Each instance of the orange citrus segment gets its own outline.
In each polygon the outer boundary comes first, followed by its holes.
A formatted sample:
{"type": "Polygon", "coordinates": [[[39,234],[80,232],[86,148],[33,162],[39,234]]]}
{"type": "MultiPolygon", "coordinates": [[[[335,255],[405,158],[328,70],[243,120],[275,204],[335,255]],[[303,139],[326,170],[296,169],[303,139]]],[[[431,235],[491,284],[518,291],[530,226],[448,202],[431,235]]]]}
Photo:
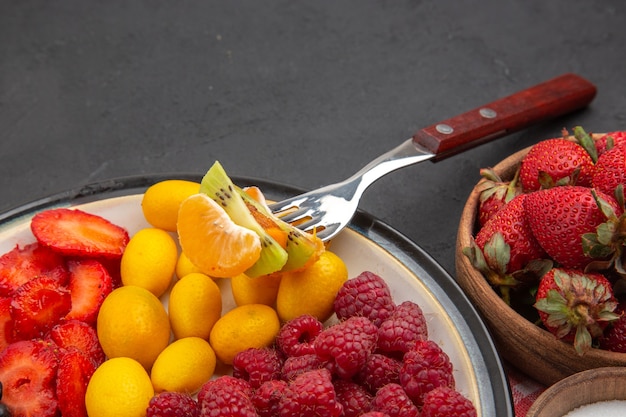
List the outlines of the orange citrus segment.
{"type": "Polygon", "coordinates": [[[261,250],[261,244],[259,236],[253,231],[234,223],[222,207],[205,194],[195,194],[184,200],[180,206],[177,226],[180,244],[182,249],[191,262],[209,276],[222,277],[231,277],[242,273],[252,266],[260,258],[261,250]]]}

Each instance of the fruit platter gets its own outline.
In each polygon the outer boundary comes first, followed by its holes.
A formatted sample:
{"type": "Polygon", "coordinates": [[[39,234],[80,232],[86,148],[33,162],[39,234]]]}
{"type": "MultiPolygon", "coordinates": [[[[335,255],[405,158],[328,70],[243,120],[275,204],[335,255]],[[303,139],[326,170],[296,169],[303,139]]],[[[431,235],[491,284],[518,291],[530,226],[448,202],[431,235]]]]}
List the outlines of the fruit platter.
{"type": "MultiPolygon", "coordinates": [[[[434,415],[447,402],[465,407],[468,416],[511,416],[512,407],[508,386],[496,349],[480,317],[453,279],[420,248],[387,225],[360,211],[348,227],[326,245],[318,246],[313,234],[306,259],[293,254],[294,270],[278,274],[267,272],[271,262],[260,265],[230,255],[202,268],[190,260],[195,252],[206,250],[203,245],[194,246],[193,236],[203,232],[197,212],[224,215],[222,211],[205,207],[206,195],[186,213],[198,225],[182,232],[182,221],[159,223],[168,213],[153,214],[150,205],[164,211],[168,204],[158,199],[176,200],[177,215],[184,212],[181,201],[192,200],[207,177],[195,174],[124,177],[55,195],[15,209],[0,216],[0,247],[3,289],[0,328],[3,336],[0,348],[0,416],[195,416],[244,415],[248,416],[365,415],[434,415]],[[56,278],[58,263],[64,265],[66,278],[56,278]],[[430,379],[420,381],[419,370],[430,369],[430,379]],[[243,274],[231,265],[246,261],[243,274]],[[36,277],[24,278],[23,267],[36,277]],[[165,191],[151,194],[165,183],[165,191]],[[219,276],[206,275],[207,269],[219,276]]],[[[250,188],[257,201],[277,200],[300,193],[298,189],[254,178],[233,178],[237,190],[250,188]]],[[[280,241],[280,234],[266,226],[265,231],[280,241]]]]}

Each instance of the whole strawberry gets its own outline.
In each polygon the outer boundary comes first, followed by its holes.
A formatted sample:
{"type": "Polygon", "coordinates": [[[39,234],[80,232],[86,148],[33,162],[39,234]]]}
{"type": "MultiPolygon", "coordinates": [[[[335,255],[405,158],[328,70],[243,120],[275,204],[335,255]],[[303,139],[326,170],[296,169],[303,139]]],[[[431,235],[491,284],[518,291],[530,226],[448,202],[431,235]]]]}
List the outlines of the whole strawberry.
{"type": "Polygon", "coordinates": [[[606,151],[599,157],[593,173],[592,182],[593,187],[609,195],[614,195],[617,186],[621,184],[623,187],[626,183],[626,141],[617,145],[606,151]]]}
{"type": "Polygon", "coordinates": [[[559,268],[553,268],[542,278],[537,291],[535,306],[539,313],[540,318],[545,327],[558,338],[567,342],[572,342],[577,352],[581,355],[592,346],[592,341],[602,336],[604,330],[610,322],[616,320],[619,316],[614,312],[617,306],[617,302],[614,296],[611,284],[601,273],[585,273],[579,270],[559,268]]]}
{"type": "Polygon", "coordinates": [[[614,312],[619,315],[619,319],[612,321],[609,327],[604,331],[604,335],[600,338],[599,343],[600,348],[615,352],[626,353],[626,302],[622,301],[614,312]]]}
{"type": "Polygon", "coordinates": [[[477,186],[480,190],[479,199],[479,207],[478,216],[479,224],[482,226],[502,208],[512,200],[513,198],[521,193],[521,188],[518,184],[519,170],[516,171],[514,178],[510,181],[504,181],[492,168],[484,168],[480,170],[482,178],[477,186]]]}
{"type": "Polygon", "coordinates": [[[523,204],[528,222],[535,238],[550,257],[564,267],[569,268],[583,268],[594,259],[583,250],[583,235],[590,233],[595,233],[597,228],[611,217],[619,217],[621,210],[614,198],[604,193],[580,186],[562,186],[527,194],[523,204]]]}
{"type": "Polygon", "coordinates": [[[596,146],[599,157],[605,152],[616,146],[626,143],[626,131],[616,131],[614,132],[610,132],[605,134],[596,141],[596,146]]]}
{"type": "MultiPolygon", "coordinates": [[[[541,141],[534,145],[522,160],[520,168],[520,180],[522,187],[525,192],[535,191],[544,188],[549,188],[556,185],[571,185],[590,186],[594,163],[593,159],[588,150],[577,142],[563,138],[554,138],[541,141]]],[[[595,152],[595,146],[592,151],[595,152]]]]}

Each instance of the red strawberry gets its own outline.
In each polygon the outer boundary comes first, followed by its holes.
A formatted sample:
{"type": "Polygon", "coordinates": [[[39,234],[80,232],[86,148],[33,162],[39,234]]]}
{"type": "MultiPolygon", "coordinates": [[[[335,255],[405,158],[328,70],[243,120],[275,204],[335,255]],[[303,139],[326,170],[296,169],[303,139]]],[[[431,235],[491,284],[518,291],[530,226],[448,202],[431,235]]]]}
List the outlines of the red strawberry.
{"type": "Polygon", "coordinates": [[[554,138],[541,141],[533,146],[521,162],[520,177],[522,188],[527,192],[538,190],[542,188],[549,188],[555,185],[573,185],[590,186],[594,163],[593,159],[583,146],[575,142],[561,138],[554,138]]]}
{"type": "Polygon", "coordinates": [[[75,319],[83,321],[92,325],[96,323],[97,315],[101,305],[105,298],[113,289],[112,279],[106,268],[98,261],[91,259],[78,260],[68,260],[68,267],[70,274],[69,285],[69,289],[71,293],[72,306],[70,311],[65,318],[69,320],[75,319]]]}
{"type": "Polygon", "coordinates": [[[592,189],[578,186],[561,186],[528,194],[524,201],[524,208],[526,212],[527,219],[534,236],[551,258],[566,268],[583,268],[593,260],[590,256],[586,255],[583,249],[583,235],[596,232],[596,228],[607,221],[610,216],[607,212],[612,210],[617,218],[622,212],[615,200],[610,196],[598,191],[596,198],[592,189]]]}
{"type": "Polygon", "coordinates": [[[15,248],[0,257],[0,296],[10,296],[14,290],[33,278],[44,275],[53,277],[63,284],[67,279],[67,273],[63,257],[48,248],[42,246],[37,243],[32,243],[21,248],[16,245],[15,248]]]}
{"type": "Polygon", "coordinates": [[[604,334],[600,339],[600,348],[615,352],[626,353],[626,301],[621,301],[614,313],[619,314],[619,318],[611,323],[609,328],[605,329],[604,334]]]}
{"type": "Polygon", "coordinates": [[[0,352],[7,346],[14,341],[15,338],[13,332],[13,320],[11,316],[10,311],[11,299],[7,297],[5,298],[0,298],[0,352]]]}
{"type": "Polygon", "coordinates": [[[598,159],[593,173],[592,182],[593,187],[609,195],[614,195],[616,189],[618,185],[626,186],[626,136],[624,143],[617,145],[603,153],[598,159]]]}
{"type": "Polygon", "coordinates": [[[85,404],[85,395],[87,386],[90,379],[96,369],[96,364],[80,351],[76,349],[69,349],[61,358],[58,366],[56,388],[59,409],[63,417],[87,417],[87,412],[85,404]]]}
{"type": "Polygon", "coordinates": [[[31,221],[31,230],[39,242],[65,255],[113,258],[121,258],[123,251],[129,240],[129,236],[126,230],[97,215],[92,214],[76,209],[59,208],[49,210],[36,214],[31,221]]]}
{"type": "Polygon", "coordinates": [[[581,355],[591,347],[593,339],[599,338],[608,324],[620,317],[614,313],[617,305],[610,282],[600,273],[585,273],[577,269],[554,268],[543,277],[537,290],[535,306],[545,327],[558,338],[573,343],[576,350],[581,355]]]}
{"type": "Polygon", "coordinates": [[[607,133],[601,137],[596,141],[596,145],[597,151],[599,156],[613,147],[626,143],[626,131],[616,131],[607,133]]]}
{"type": "Polygon", "coordinates": [[[77,349],[84,354],[97,365],[101,364],[105,360],[105,356],[98,339],[96,331],[93,327],[83,322],[76,320],[70,320],[58,324],[52,328],[48,335],[49,339],[53,341],[57,346],[63,350],[77,349]]]}
{"type": "Polygon", "coordinates": [[[0,379],[3,385],[3,394],[2,401],[9,408],[12,417],[51,417],[57,415],[57,400],[55,392],[55,378],[58,365],[57,359],[51,348],[41,340],[30,340],[28,341],[20,341],[13,343],[0,353],[0,379]]]}
{"type": "Polygon", "coordinates": [[[485,168],[480,170],[482,178],[478,185],[480,189],[479,202],[479,212],[478,216],[479,224],[482,226],[502,208],[507,204],[516,196],[522,192],[518,185],[519,169],[512,180],[507,182],[501,179],[499,175],[490,168],[485,168]]]}
{"type": "Polygon", "coordinates": [[[11,315],[14,321],[15,333],[19,339],[31,339],[43,336],[69,312],[71,307],[71,295],[68,289],[60,285],[57,280],[45,276],[41,276],[25,283],[15,291],[11,304],[11,315]]]}
{"type": "Polygon", "coordinates": [[[463,250],[476,268],[482,272],[492,285],[499,287],[505,300],[508,300],[508,288],[518,286],[520,282],[533,281],[539,279],[532,274],[528,274],[529,265],[533,262],[546,257],[546,253],[535,239],[526,218],[523,204],[528,195],[520,194],[511,201],[483,226],[476,236],[474,245],[463,250]]]}

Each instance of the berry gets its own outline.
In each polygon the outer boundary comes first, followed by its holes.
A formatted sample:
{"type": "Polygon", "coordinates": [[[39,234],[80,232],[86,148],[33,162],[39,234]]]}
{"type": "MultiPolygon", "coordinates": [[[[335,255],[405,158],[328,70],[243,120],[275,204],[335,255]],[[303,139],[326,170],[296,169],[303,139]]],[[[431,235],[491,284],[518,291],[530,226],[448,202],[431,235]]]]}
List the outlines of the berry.
{"type": "Polygon", "coordinates": [[[480,190],[479,201],[478,220],[481,227],[502,208],[512,200],[516,196],[521,193],[521,189],[518,185],[519,170],[518,169],[512,181],[503,181],[497,173],[492,168],[485,168],[480,170],[482,178],[477,186],[480,190]]]}
{"type": "Polygon", "coordinates": [[[65,284],[67,280],[67,272],[63,257],[48,248],[42,246],[37,243],[32,243],[21,248],[17,246],[0,257],[0,296],[10,296],[19,287],[35,277],[42,276],[49,276],[56,279],[60,284],[65,284]]]}
{"type": "Polygon", "coordinates": [[[11,344],[0,353],[0,380],[3,385],[3,391],[2,402],[10,409],[12,417],[25,417],[29,416],[48,417],[56,416],[57,410],[57,400],[54,388],[58,362],[55,354],[48,344],[41,341],[29,340],[27,341],[19,341],[11,344]]]}
{"type": "Polygon", "coordinates": [[[71,294],[72,308],[65,318],[80,320],[90,324],[95,325],[99,309],[107,295],[112,291],[113,287],[112,279],[106,268],[98,261],[91,259],[73,260],[68,261],[69,277],[69,289],[71,294]]]}
{"type": "Polygon", "coordinates": [[[242,379],[247,380],[252,388],[255,389],[265,382],[271,380],[280,378],[282,365],[282,361],[278,353],[275,349],[266,348],[262,349],[254,348],[250,348],[236,354],[233,361],[233,376],[242,379]]]}
{"type": "Polygon", "coordinates": [[[343,380],[336,380],[334,383],[335,392],[337,401],[341,404],[343,411],[342,417],[356,417],[361,415],[365,411],[370,409],[370,405],[373,398],[366,389],[354,382],[343,380]]]}
{"type": "Polygon", "coordinates": [[[39,243],[52,249],[64,255],[98,257],[120,259],[129,240],[129,236],[126,230],[97,215],[92,214],[76,209],[58,208],[44,211],[35,215],[31,221],[31,230],[39,243]]]}
{"type": "Polygon", "coordinates": [[[373,353],[368,358],[364,365],[355,377],[355,380],[361,384],[372,393],[376,393],[381,387],[390,383],[399,383],[399,372],[401,365],[400,361],[388,356],[378,353],[373,353]]]}
{"type": "Polygon", "coordinates": [[[313,370],[325,368],[325,363],[321,361],[319,357],[315,354],[306,354],[301,356],[292,356],[285,359],[281,372],[281,378],[286,381],[294,380],[299,374],[313,370]]]}
{"type": "Polygon", "coordinates": [[[378,332],[378,328],[366,317],[351,317],[346,320],[330,327],[326,329],[318,335],[314,342],[316,353],[322,361],[328,361],[333,369],[333,373],[339,377],[345,379],[349,379],[356,374],[365,363],[368,357],[375,349],[378,332]]]}
{"type": "Polygon", "coordinates": [[[47,276],[41,276],[32,279],[21,286],[14,292],[11,304],[11,313],[14,323],[14,329],[17,337],[23,340],[42,337],[71,310],[71,295],[68,289],[60,284],[57,279],[47,276]]]}
{"type": "Polygon", "coordinates": [[[155,395],[150,401],[147,410],[147,417],[199,417],[199,410],[196,401],[188,394],[177,392],[163,392],[155,395]]]}
{"type": "Polygon", "coordinates": [[[399,376],[400,383],[409,398],[420,408],[423,403],[423,398],[425,394],[434,388],[440,386],[445,386],[454,387],[455,383],[453,373],[453,367],[447,354],[434,342],[430,340],[418,342],[413,349],[406,353],[403,359],[403,363],[400,369],[399,376]]]}
{"type": "Polygon", "coordinates": [[[392,417],[388,414],[383,412],[375,411],[371,411],[361,414],[361,417],[392,417]]]}
{"type": "Polygon", "coordinates": [[[58,367],[56,383],[56,392],[58,400],[58,407],[63,417],[87,417],[87,412],[85,402],[85,396],[88,383],[96,368],[96,364],[82,352],[74,348],[70,348],[61,356],[58,367]]]}
{"type": "Polygon", "coordinates": [[[626,131],[616,131],[607,133],[601,137],[596,141],[596,146],[598,154],[598,158],[604,153],[609,150],[616,146],[626,143],[626,131]]]}
{"type": "Polygon", "coordinates": [[[247,381],[228,375],[224,375],[204,383],[198,393],[197,398],[199,404],[201,405],[206,395],[214,395],[214,393],[222,390],[229,391],[241,391],[245,396],[250,397],[253,391],[250,385],[247,381]]]}
{"type": "Polygon", "coordinates": [[[288,356],[299,356],[314,353],[315,349],[313,345],[314,340],[323,329],[323,324],[317,318],[310,315],[302,315],[291,320],[285,323],[281,328],[276,339],[276,342],[280,350],[288,356]]]}
{"type": "Polygon", "coordinates": [[[254,391],[251,398],[259,417],[274,417],[278,415],[279,411],[279,401],[287,387],[287,382],[280,380],[272,380],[263,383],[259,388],[254,391]]]}
{"type": "Polygon", "coordinates": [[[198,405],[200,410],[199,417],[256,417],[257,413],[251,399],[252,390],[246,381],[232,377],[222,376],[214,380],[211,380],[203,385],[198,395],[198,405]]]}
{"type": "Polygon", "coordinates": [[[599,273],[584,273],[578,270],[559,268],[553,268],[542,279],[537,290],[535,306],[545,327],[558,338],[568,342],[573,342],[575,349],[580,355],[592,347],[592,340],[600,337],[608,324],[619,317],[614,312],[617,306],[617,302],[613,295],[612,287],[609,281],[599,273]]]}
{"type": "Polygon", "coordinates": [[[0,352],[7,346],[15,340],[14,334],[13,327],[14,326],[10,311],[11,302],[11,298],[7,297],[1,297],[0,300],[0,352]]]}
{"type": "Polygon", "coordinates": [[[611,351],[623,353],[626,353],[626,302],[620,303],[615,311],[616,314],[619,314],[619,318],[611,323],[609,328],[606,329],[603,336],[599,340],[600,344],[600,348],[611,351]]]}
{"type": "Polygon", "coordinates": [[[389,318],[382,322],[378,330],[378,339],[377,344],[378,350],[387,354],[400,354],[400,358],[406,352],[419,340],[426,340],[428,337],[428,332],[426,320],[422,311],[418,304],[411,301],[405,301],[396,307],[392,314],[389,318]]]}
{"type": "Polygon", "coordinates": [[[419,417],[419,410],[407,395],[401,385],[393,383],[390,383],[379,389],[373,399],[371,406],[372,411],[382,412],[392,417],[419,417]]]}
{"type": "Polygon", "coordinates": [[[391,315],[395,306],[392,299],[389,287],[385,281],[378,275],[366,270],[356,277],[346,281],[340,289],[334,301],[334,310],[338,318],[342,320],[355,316],[361,316],[366,317],[377,326],[391,315]]]}
{"type": "Polygon", "coordinates": [[[76,348],[84,354],[98,366],[105,360],[105,355],[98,339],[96,330],[86,323],[76,320],[70,320],[64,321],[54,326],[50,331],[48,336],[59,348],[64,349],[76,348]]]}
{"type": "Polygon", "coordinates": [[[331,380],[331,373],[325,369],[306,372],[300,375],[290,382],[279,402],[279,417],[305,417],[309,416],[328,417],[337,417],[342,415],[342,406],[337,402],[335,390],[331,380]]]}
{"type": "Polygon", "coordinates": [[[424,398],[424,404],[421,411],[421,417],[476,417],[477,413],[475,408],[471,401],[455,390],[449,387],[442,386],[435,388],[426,394],[424,398]]]}

